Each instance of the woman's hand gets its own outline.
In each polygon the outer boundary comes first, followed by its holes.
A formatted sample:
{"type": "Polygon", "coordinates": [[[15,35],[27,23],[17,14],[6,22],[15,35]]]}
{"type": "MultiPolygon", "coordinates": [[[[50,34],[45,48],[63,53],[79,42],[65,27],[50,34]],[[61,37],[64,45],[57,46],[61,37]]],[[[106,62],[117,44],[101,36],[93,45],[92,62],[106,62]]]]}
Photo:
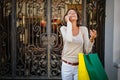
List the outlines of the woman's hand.
{"type": "Polygon", "coordinates": [[[65,20],[66,22],[70,21],[69,18],[71,17],[68,15],[65,16],[65,20]]]}
{"type": "Polygon", "coordinates": [[[90,40],[92,43],[97,36],[97,31],[93,29],[94,30],[90,30],[90,37],[91,35],[90,40]]]}

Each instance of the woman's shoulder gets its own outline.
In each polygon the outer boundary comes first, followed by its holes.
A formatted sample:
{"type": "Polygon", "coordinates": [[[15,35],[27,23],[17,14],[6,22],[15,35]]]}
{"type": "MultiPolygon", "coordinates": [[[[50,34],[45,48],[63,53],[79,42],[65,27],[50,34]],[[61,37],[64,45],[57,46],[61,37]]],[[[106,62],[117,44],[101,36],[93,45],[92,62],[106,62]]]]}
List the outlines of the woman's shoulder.
{"type": "Polygon", "coordinates": [[[80,27],[81,31],[88,31],[88,28],[86,26],[82,26],[80,27]]]}
{"type": "Polygon", "coordinates": [[[68,27],[64,26],[61,26],[60,29],[66,29],[68,27]]]}
{"type": "Polygon", "coordinates": [[[60,29],[61,31],[66,30],[67,27],[65,26],[61,26],[60,29]]]}
{"type": "Polygon", "coordinates": [[[66,26],[62,25],[64,26],[59,27],[62,28],[66,28],[66,26]]]}

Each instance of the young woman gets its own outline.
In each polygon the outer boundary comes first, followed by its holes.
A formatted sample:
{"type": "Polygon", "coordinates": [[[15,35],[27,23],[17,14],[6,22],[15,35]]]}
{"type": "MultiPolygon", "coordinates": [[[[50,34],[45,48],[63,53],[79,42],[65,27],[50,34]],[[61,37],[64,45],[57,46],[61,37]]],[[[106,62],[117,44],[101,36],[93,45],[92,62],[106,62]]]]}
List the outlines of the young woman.
{"type": "Polygon", "coordinates": [[[96,38],[96,30],[90,30],[90,40],[89,37],[88,31],[87,27],[83,26],[80,26],[80,17],[78,12],[76,11],[78,10],[73,9],[69,9],[66,13],[64,17],[65,25],[63,26],[61,26],[60,30],[62,34],[63,40],[64,46],[63,44],[62,59],[62,71],[61,69],[62,75],[62,80],[78,80],[78,53],[83,52],[83,50],[86,54],[89,53],[92,49],[92,47],[94,43],[94,39],[96,38]]]}

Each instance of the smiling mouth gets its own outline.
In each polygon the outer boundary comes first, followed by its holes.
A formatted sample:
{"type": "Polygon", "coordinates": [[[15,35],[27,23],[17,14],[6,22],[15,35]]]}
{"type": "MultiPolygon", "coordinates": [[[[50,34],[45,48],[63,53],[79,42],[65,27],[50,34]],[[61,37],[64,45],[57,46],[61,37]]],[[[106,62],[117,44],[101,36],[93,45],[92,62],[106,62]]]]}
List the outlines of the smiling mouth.
{"type": "Polygon", "coordinates": [[[77,17],[75,16],[70,16],[73,17],[77,17]]]}

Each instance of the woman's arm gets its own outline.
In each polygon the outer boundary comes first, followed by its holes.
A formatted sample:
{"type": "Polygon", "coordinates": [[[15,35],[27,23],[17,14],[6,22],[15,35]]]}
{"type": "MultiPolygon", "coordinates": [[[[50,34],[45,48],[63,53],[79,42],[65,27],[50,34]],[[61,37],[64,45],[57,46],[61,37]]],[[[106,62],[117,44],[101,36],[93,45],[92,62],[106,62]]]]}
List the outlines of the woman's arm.
{"type": "Polygon", "coordinates": [[[83,33],[83,38],[84,42],[83,40],[84,43],[83,44],[84,52],[87,54],[91,52],[94,42],[94,40],[91,41],[89,38],[88,29],[85,27],[84,26],[83,33]]]}
{"type": "Polygon", "coordinates": [[[63,26],[60,28],[61,34],[62,32],[63,39],[64,41],[68,41],[71,42],[72,40],[72,25],[70,21],[67,22],[67,27],[63,26]]]}

